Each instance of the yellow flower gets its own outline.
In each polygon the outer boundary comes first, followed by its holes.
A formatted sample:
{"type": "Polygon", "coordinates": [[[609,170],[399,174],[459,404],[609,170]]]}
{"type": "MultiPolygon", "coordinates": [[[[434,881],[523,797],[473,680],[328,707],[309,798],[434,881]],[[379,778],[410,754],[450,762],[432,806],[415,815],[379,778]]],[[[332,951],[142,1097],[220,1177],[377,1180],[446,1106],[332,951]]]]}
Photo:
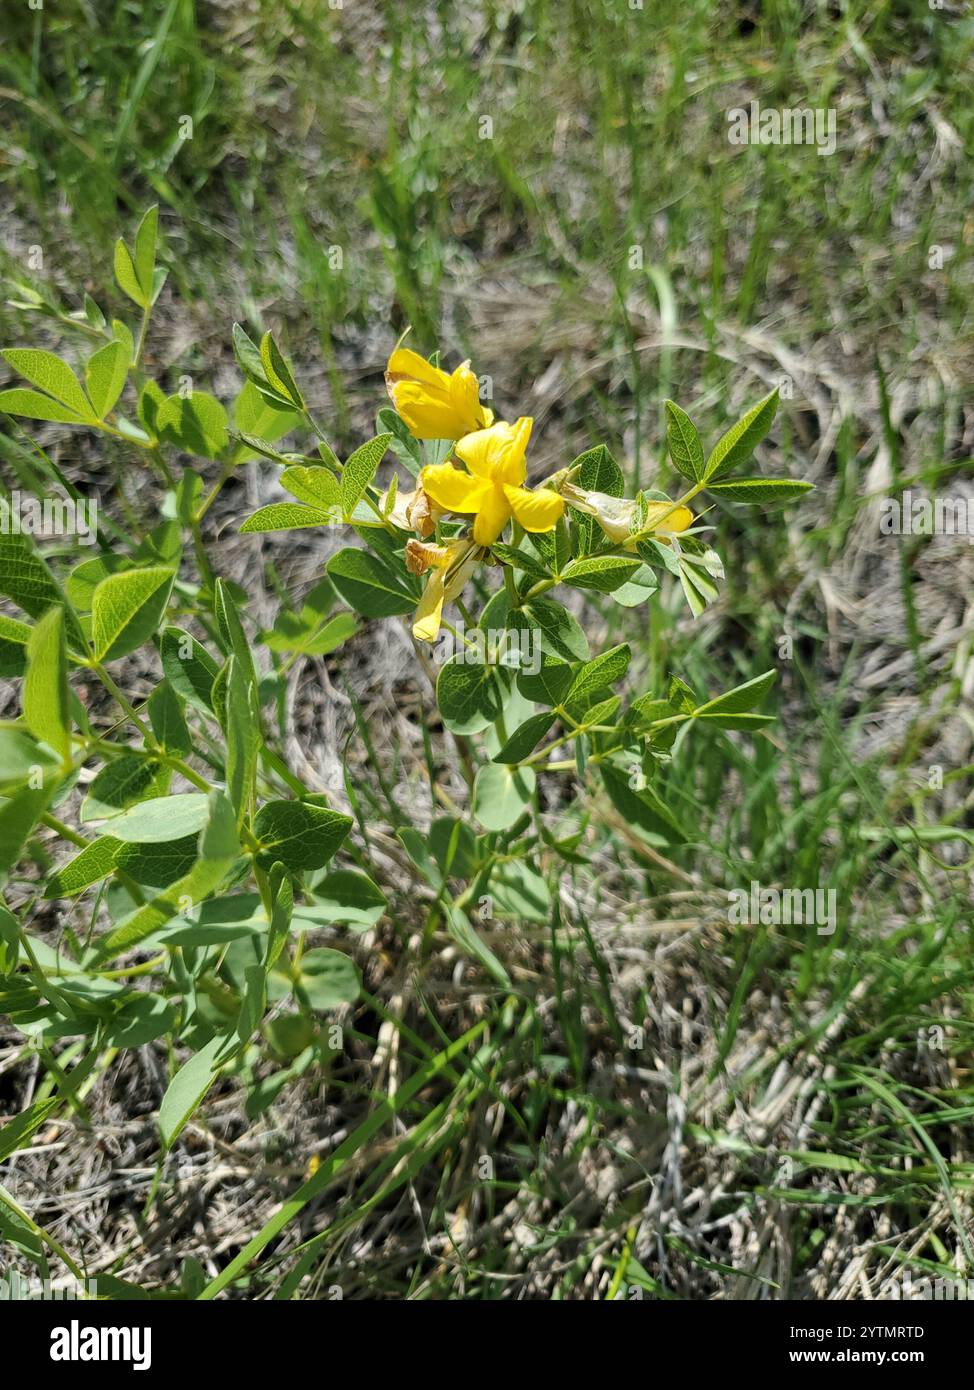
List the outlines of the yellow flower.
{"type": "Polygon", "coordinates": [[[677,536],[689,529],[696,519],[690,509],[685,506],[674,507],[668,502],[648,502],[646,508],[646,516],[641,528],[644,532],[649,531],[664,540],[670,535],[677,536]]]}
{"type": "Polygon", "coordinates": [[[448,463],[425,467],[420,475],[420,483],[435,505],[446,511],[474,515],[473,540],[479,546],[488,546],[497,540],[512,515],[527,532],[545,532],[551,530],[563,514],[565,504],[561,496],[547,487],[530,491],[524,487],[526,472],[525,454],[533,423],[530,417],[522,417],[512,426],[504,421],[470,434],[457,442],[455,452],[470,470],[467,474],[448,463]]]}
{"type": "Polygon", "coordinates": [[[482,557],[482,552],[471,540],[464,538],[439,546],[412,540],[406,546],[406,564],[410,572],[417,574],[432,571],[414,616],[413,635],[417,640],[433,642],[439,633],[444,605],[460,593],[482,557]]]}
{"type": "Polygon", "coordinates": [[[397,410],[411,432],[417,439],[442,439],[457,440],[469,433],[489,426],[493,420],[493,412],[482,405],[479,398],[479,382],[466,361],[449,375],[409,349],[397,347],[389,358],[385,376],[387,391],[397,410]]]}
{"type": "MultiPolygon", "coordinates": [[[[562,494],[571,506],[596,520],[600,527],[611,540],[627,549],[633,549],[632,528],[634,518],[638,519],[637,502],[631,499],[619,498],[599,492],[585,490],[566,482],[562,487],[562,494]]],[[[669,535],[679,535],[690,527],[695,519],[689,508],[682,506],[674,508],[669,502],[646,502],[646,516],[640,527],[641,534],[658,533],[659,538],[665,541],[669,535]]]]}

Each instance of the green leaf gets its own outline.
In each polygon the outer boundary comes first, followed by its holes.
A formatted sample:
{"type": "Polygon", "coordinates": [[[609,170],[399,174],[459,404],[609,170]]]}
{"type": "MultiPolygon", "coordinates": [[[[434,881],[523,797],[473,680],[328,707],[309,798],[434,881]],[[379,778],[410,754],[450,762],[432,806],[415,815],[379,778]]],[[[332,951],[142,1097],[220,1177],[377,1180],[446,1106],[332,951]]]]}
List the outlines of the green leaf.
{"type": "Polygon", "coordinates": [[[490,875],[489,889],[495,912],[521,921],[550,922],[551,895],[543,878],[523,861],[514,860],[498,864],[490,875]]]}
{"type": "Polygon", "coordinates": [[[49,745],[65,762],[70,756],[70,712],[67,659],[64,629],[64,610],[59,606],[54,606],[39,620],[32,633],[27,646],[27,667],[22,694],[24,719],[29,729],[40,741],[49,745]]]}
{"type": "Polygon", "coordinates": [[[650,567],[643,562],[630,579],[611,594],[613,601],[627,608],[642,606],[658,588],[658,579],[650,567]]]}
{"type": "Polygon", "coordinates": [[[226,860],[238,855],[240,848],[237,822],[232,805],[226,793],[217,789],[210,792],[208,799],[209,809],[209,819],[200,834],[198,843],[199,853],[203,859],[215,861],[226,860]]]}
{"type": "Polygon", "coordinates": [[[295,916],[298,920],[320,925],[340,924],[349,926],[358,931],[364,931],[375,925],[386,908],[386,897],[371,878],[361,872],[341,869],[330,871],[320,883],[315,884],[313,904],[295,908],[295,916]]]}
{"type": "MultiPolygon", "coordinates": [[[[233,459],[235,464],[263,457],[286,467],[290,461],[288,455],[277,449],[266,433],[262,435],[254,431],[244,431],[239,429],[229,431],[231,441],[234,445],[233,459]]],[[[278,408],[276,404],[261,396],[259,391],[249,381],[245,387],[252,389],[266,410],[281,421],[288,412],[278,408]]],[[[301,417],[290,411],[291,419],[296,422],[287,427],[267,421],[272,437],[278,438],[296,428],[301,417]]]]}
{"type": "Polygon", "coordinates": [[[114,1016],[105,1034],[105,1041],[108,1046],[119,1049],[140,1047],[171,1031],[176,1017],[174,1007],[158,995],[144,993],[132,997],[114,1016]]]}
{"type": "Polygon", "coordinates": [[[157,421],[159,408],[164,404],[166,398],[164,393],[154,380],[148,379],[140,390],[137,409],[139,420],[151,437],[158,437],[157,421]]]}
{"type": "Polygon", "coordinates": [[[135,804],[112,819],[108,828],[112,837],[127,843],[154,843],[178,839],[198,832],[207,824],[210,814],[207,794],[194,792],[152,798],[135,804]]]}
{"type": "Polygon", "coordinates": [[[777,388],[747,413],[720,438],[707,460],[704,476],[708,482],[715,482],[747,459],[770,430],[777,408],[779,392],[777,388]]]}
{"type": "MultiPolygon", "coordinates": [[[[64,597],[50,570],[27,536],[0,531],[0,594],[5,595],[32,617],[39,618],[54,604],[64,604],[64,597]]],[[[67,636],[75,645],[83,646],[82,636],[76,620],[68,611],[66,617],[67,636]]]]}
{"type": "Polygon", "coordinates": [[[105,419],[117,402],[127,380],[129,361],[125,346],[117,341],[112,341],[96,351],[87,362],[85,372],[88,391],[95,413],[99,419],[105,419]]]}
{"type": "Polygon", "coordinates": [[[612,686],[626,674],[631,660],[631,650],[628,644],[620,644],[582,666],[577,673],[565,698],[566,702],[576,703],[585,700],[596,692],[612,686]]]}
{"type": "Polygon", "coordinates": [[[269,925],[266,911],[258,893],[241,893],[214,898],[202,904],[195,910],[188,926],[180,922],[161,933],[160,940],[172,945],[212,945],[246,937],[262,937],[267,934],[269,925]]]}
{"type": "Polygon", "coordinates": [[[56,1096],[34,1103],[0,1128],[0,1165],[14,1153],[40,1128],[61,1103],[60,1098],[56,1096]]]}
{"type": "MultiPolygon", "coordinates": [[[[129,366],[134,366],[136,348],[133,333],[126,323],[117,319],[112,320],[112,337],[123,345],[129,366]]],[[[160,402],[164,397],[163,392],[154,381],[147,381],[142,391],[158,396],[160,402]]]]}
{"type": "Polygon", "coordinates": [[[517,763],[528,757],[553,725],[555,718],[554,712],[549,710],[533,715],[520,725],[507,740],[493,759],[494,763],[509,764],[517,763]]]}
{"type": "Polygon", "coordinates": [[[338,516],[342,515],[341,488],[338,480],[329,468],[318,465],[310,466],[292,465],[285,469],[280,476],[280,484],[300,501],[312,507],[338,516]]]}
{"type": "Polygon", "coordinates": [[[512,988],[511,978],[500,960],[481,938],[462,909],[450,905],[446,907],[446,912],[449,934],[468,954],[479,961],[493,978],[505,989],[512,988]]]}
{"type": "Polygon", "coordinates": [[[279,615],[271,632],[262,634],[263,643],[271,650],[279,652],[299,652],[309,655],[326,655],[337,648],[358,631],[357,622],[351,613],[341,611],[323,623],[318,614],[308,616],[305,609],[298,615],[284,609],[279,615]]]}
{"type": "Polygon", "coordinates": [[[335,854],[345,839],[352,825],[351,817],[309,802],[276,800],[261,806],[254,820],[254,832],[261,844],[260,861],[268,866],[279,860],[293,873],[323,867],[335,854]]]}
{"type": "Polygon", "coordinates": [[[114,270],[116,281],[121,289],[135,304],[144,309],[149,307],[149,298],[141,286],[132,256],[124,241],[120,238],[116,241],[114,251],[114,270]]]}
{"type": "MultiPolygon", "coordinates": [[[[598,445],[577,457],[571,466],[575,485],[586,490],[601,492],[614,497],[623,497],[625,489],[624,479],[620,468],[605,445],[598,445]]],[[[582,555],[588,554],[602,544],[604,534],[594,518],[575,513],[573,519],[574,527],[577,531],[582,555]]]]}
{"type": "Polygon", "coordinates": [[[227,740],[226,776],[228,797],[237,815],[237,825],[241,824],[253,800],[255,773],[260,742],[260,719],[255,685],[235,655],[229,658],[226,671],[225,700],[222,722],[227,740]]]}
{"type": "Polygon", "coordinates": [[[169,626],[164,629],[161,642],[161,661],[166,678],[179,696],[203,713],[213,713],[212,690],[219,668],[203,646],[186,631],[175,626],[169,626]]]}
{"type": "Polygon", "coordinates": [[[612,803],[629,824],[661,837],[668,842],[683,842],[687,836],[676,818],[656,791],[648,785],[633,790],[625,773],[611,764],[603,763],[601,767],[603,783],[612,803]]]}
{"type": "Polygon", "coordinates": [[[261,340],[260,349],[260,359],[266,379],[271,387],[300,411],[304,411],[304,401],[291,372],[289,366],[270,332],[266,332],[261,340]]]}
{"type": "Polygon", "coordinates": [[[770,670],[697,707],[695,714],[698,717],[705,714],[737,714],[752,710],[757,706],[774,683],[778,674],[776,670],[770,670]]]}
{"type": "Polygon", "coordinates": [[[0,679],[21,677],[26,669],[26,648],[32,629],[26,624],[0,613],[0,679]]]}
{"type": "Polygon", "coordinates": [[[259,1025],[265,1009],[267,969],[263,964],[253,964],[244,967],[245,989],[236,1025],[236,1036],[243,1045],[247,1044],[259,1025]]]}
{"type": "Polygon", "coordinates": [[[317,948],[303,954],[293,986],[295,995],[304,1006],[318,1012],[328,1011],[356,1001],[361,991],[361,983],[354,962],[342,953],[328,948],[317,948]]]}
{"type": "Polygon", "coordinates": [[[462,662],[455,656],[441,666],[436,685],[436,699],[444,723],[453,733],[468,734],[480,732],[494,722],[501,714],[512,683],[512,673],[506,669],[481,663],[462,662]]]}
{"type": "Polygon", "coordinates": [[[18,729],[0,726],[0,793],[5,794],[17,787],[24,785],[33,775],[42,782],[47,780],[47,773],[54,770],[57,765],[51,754],[42,749],[25,733],[18,729]]]}
{"type": "Polygon", "coordinates": [[[576,485],[587,490],[598,491],[614,497],[623,497],[625,490],[625,481],[621,470],[606,446],[601,444],[584,452],[573,461],[570,467],[573,472],[577,470],[575,479],[576,485]]]}
{"type": "Polygon", "coordinates": [[[193,742],[179,701],[168,681],[163,681],[155,689],[149,699],[147,706],[150,722],[157,739],[168,752],[184,758],[193,752],[193,742]]]}
{"type": "Polygon", "coordinates": [[[243,523],[240,528],[240,534],[272,532],[334,524],[336,519],[332,512],[314,509],[297,503],[282,502],[267,505],[261,508],[243,523]]]}
{"type": "Polygon", "coordinates": [[[463,820],[447,816],[438,818],[432,822],[427,837],[428,847],[445,877],[470,878],[477,870],[479,859],[477,837],[471,825],[463,820]]]}
{"type": "Polygon", "coordinates": [[[528,551],[521,549],[517,549],[505,543],[496,542],[492,547],[492,555],[515,568],[524,571],[529,577],[542,580],[550,577],[550,572],[535,555],[528,551]]]}
{"type": "Polygon", "coordinates": [[[1,354],[11,367],[29,382],[82,418],[89,420],[93,419],[92,408],[78,379],[69,365],[52,353],[37,349],[10,349],[1,354]]]}
{"type": "Polygon", "coordinates": [[[675,468],[690,481],[698,481],[703,477],[704,463],[703,448],[697,431],[689,417],[674,401],[668,399],[664,402],[667,416],[667,440],[670,457],[675,468]]]}
{"type": "Polygon", "coordinates": [[[747,478],[728,483],[708,484],[708,490],[738,502],[747,503],[770,502],[778,502],[790,500],[814,489],[815,485],[809,482],[776,478],[747,478]]]}
{"type": "Polygon", "coordinates": [[[81,852],[49,876],[44,895],[48,899],[74,896],[93,884],[102,880],[115,870],[120,852],[123,848],[122,842],[107,836],[102,836],[88,844],[81,852]]]}
{"type": "Polygon", "coordinates": [[[391,433],[380,435],[358,448],[347,460],[343,468],[340,482],[342,506],[346,516],[351,516],[356,506],[375,476],[379,465],[393,437],[391,433]]]}
{"type": "Polygon", "coordinates": [[[265,958],[265,964],[268,969],[272,969],[283,949],[290,929],[294,908],[294,898],[293,887],[285,866],[277,861],[272,867],[268,877],[271,899],[271,918],[267,939],[265,958]]]}
{"type": "Polygon", "coordinates": [[[409,613],[416,607],[418,596],[417,591],[406,586],[405,581],[371,552],[347,547],[331,557],[326,566],[327,572],[341,595],[351,607],[368,618],[377,618],[409,613]]]}
{"type": "Polygon", "coordinates": [[[561,703],[572,683],[573,677],[572,667],[567,662],[549,661],[543,663],[539,672],[535,673],[522,671],[517,678],[518,689],[525,698],[535,702],[556,706],[561,703]]]}
{"type": "Polygon", "coordinates": [[[13,975],[18,966],[20,950],[20,930],[16,917],[0,904],[0,980],[13,975]]]}
{"type": "Polygon", "coordinates": [[[101,769],[92,782],[80,809],[80,822],[85,823],[115,817],[132,806],[150,799],[165,798],[172,774],[166,767],[133,752],[114,759],[101,769]]]}
{"type": "Polygon", "coordinates": [[[123,870],[138,883],[152,888],[167,888],[192,870],[199,853],[199,836],[190,835],[176,840],[142,844],[124,844],[119,841],[112,841],[119,846],[115,867],[119,871],[123,870]]]}
{"type": "Polygon", "coordinates": [[[562,572],[562,581],[570,586],[610,593],[630,580],[640,566],[640,561],[619,556],[605,555],[573,560],[562,572]]]}
{"type": "Polygon", "coordinates": [[[95,590],[100,582],[109,575],[131,567],[131,562],[125,557],[106,552],[89,560],[83,561],[72,570],[65,581],[64,588],[66,597],[78,612],[90,613],[95,590]]]}
{"type": "Polygon", "coordinates": [[[197,903],[219,887],[235,859],[235,855],[220,859],[201,858],[182,876],[170,884],[165,891],[134,911],[122,920],[114,931],[98,943],[98,959],[108,959],[132,949],[163,926],[174,916],[185,911],[187,903],[197,903]]]}
{"type": "Polygon", "coordinates": [[[679,560],[675,551],[671,546],[658,541],[651,537],[645,537],[637,543],[637,552],[649,567],[663,568],[675,576],[679,576],[680,570],[679,560]]]}
{"type": "Polygon", "coordinates": [[[422,445],[412,435],[397,412],[389,407],[378,410],[376,424],[379,432],[388,432],[392,434],[391,448],[415,478],[424,463],[422,445]]]}
{"type": "Polygon", "coordinates": [[[74,424],[87,423],[90,416],[82,417],[50,398],[32,390],[20,388],[12,388],[0,392],[0,410],[12,416],[38,420],[74,424]]]}
{"type": "MultiPolygon", "coordinates": [[[[239,433],[255,437],[262,442],[274,443],[297,428],[301,422],[301,415],[292,409],[282,408],[262,394],[252,381],[247,380],[234,402],[234,423],[239,433]]],[[[256,455],[256,451],[243,451],[240,459],[256,455]]]]}
{"type": "Polygon", "coordinates": [[[482,766],[476,774],[473,796],[473,812],[485,830],[494,831],[509,829],[529,804],[535,788],[536,778],[534,770],[529,767],[517,768],[491,763],[482,766]]]}
{"type": "Polygon", "coordinates": [[[587,660],[589,656],[589,646],[586,636],[575,618],[557,601],[540,596],[527,602],[520,608],[511,610],[507,626],[516,629],[521,614],[531,630],[538,630],[541,635],[542,651],[556,658],[570,661],[587,660]]]}
{"type": "Polygon", "coordinates": [[[155,269],[158,223],[158,205],[152,205],[143,216],[136,233],[135,242],[134,269],[138,283],[144,296],[144,302],[152,303],[154,298],[155,284],[155,269]]]}
{"type": "Polygon", "coordinates": [[[158,627],[167,606],[174,579],[174,570],[162,567],[127,571],[107,577],[96,588],[92,603],[92,635],[97,661],[113,660],[131,653],[151,637],[158,627]]]}
{"type": "Polygon", "coordinates": [[[573,713],[577,710],[579,715],[583,715],[586,723],[593,726],[611,724],[621,705],[621,696],[610,696],[594,703],[589,703],[592,697],[591,693],[579,701],[571,701],[571,709],[573,713]]]}
{"type": "MultiPolygon", "coordinates": [[[[269,385],[258,348],[240,324],[235,322],[232,327],[232,342],[234,353],[241,368],[247,378],[265,387],[269,385]]],[[[290,402],[284,402],[289,406],[290,402]]]]}
{"type": "Polygon", "coordinates": [[[719,596],[717,585],[704,565],[695,563],[693,557],[684,553],[679,556],[679,571],[682,588],[695,617],[699,617],[707,605],[714,603],[719,596]]]}
{"type": "Polygon", "coordinates": [[[242,669],[247,680],[255,689],[259,689],[258,681],[250,648],[237,606],[230,590],[222,579],[218,579],[215,588],[214,608],[221,634],[228,653],[235,656],[242,669]]]}
{"type": "Polygon", "coordinates": [[[156,413],[156,427],[161,438],[188,453],[203,457],[217,459],[229,442],[227,412],[221,403],[209,393],[194,390],[190,396],[172,395],[165,400],[156,413]]]}
{"type": "Polygon", "coordinates": [[[34,827],[53,799],[58,785],[56,779],[46,778],[41,788],[25,787],[0,805],[0,874],[10,870],[18,861],[23,846],[34,827]]]}
{"type": "Polygon", "coordinates": [[[225,1035],[217,1035],[180,1067],[170,1082],[163,1097],[159,1112],[159,1125],[163,1148],[168,1150],[182,1131],[217,1078],[216,1062],[227,1041],[225,1035]]]}

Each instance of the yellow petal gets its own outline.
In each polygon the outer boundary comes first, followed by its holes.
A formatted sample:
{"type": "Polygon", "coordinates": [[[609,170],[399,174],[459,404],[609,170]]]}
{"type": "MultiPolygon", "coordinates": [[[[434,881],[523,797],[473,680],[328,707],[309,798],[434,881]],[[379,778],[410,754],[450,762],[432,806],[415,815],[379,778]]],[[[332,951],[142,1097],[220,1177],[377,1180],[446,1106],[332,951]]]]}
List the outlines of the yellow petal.
{"type": "Polygon", "coordinates": [[[483,406],[480,399],[478,378],[470,368],[469,363],[465,362],[455,370],[450,379],[451,398],[457,418],[465,422],[465,426],[459,438],[464,434],[483,428],[489,427],[493,420],[493,412],[483,406]]]}
{"type": "Polygon", "coordinates": [[[652,502],[647,505],[646,519],[643,525],[643,529],[656,531],[657,527],[654,518],[660,518],[660,530],[662,534],[670,533],[679,534],[688,529],[696,519],[688,507],[683,506],[673,509],[669,503],[661,502],[652,502]]]}
{"type": "Polygon", "coordinates": [[[552,530],[563,514],[565,505],[564,500],[559,494],[548,488],[541,488],[531,491],[521,487],[504,486],[504,492],[515,518],[526,531],[537,533],[552,530]]]}
{"type": "Polygon", "coordinates": [[[511,508],[504,489],[499,486],[488,486],[483,499],[479,506],[473,530],[473,540],[479,546],[489,546],[499,537],[511,514],[511,508]]]}
{"type": "Polygon", "coordinates": [[[513,426],[500,420],[487,428],[470,433],[458,441],[455,451],[460,458],[476,476],[513,484],[522,483],[526,474],[525,452],[533,421],[525,416],[513,426]]]}
{"type": "Polygon", "coordinates": [[[415,437],[423,439],[438,438],[456,440],[489,424],[494,416],[480,404],[478,379],[465,362],[451,376],[409,349],[397,348],[389,358],[386,373],[387,390],[399,413],[415,437]]]}
{"type": "Polygon", "coordinates": [[[419,354],[407,348],[399,347],[394,350],[387,363],[387,375],[393,378],[403,377],[432,386],[445,388],[449,380],[447,373],[435,367],[419,354]]]}
{"type": "Polygon", "coordinates": [[[498,480],[512,486],[518,486],[524,483],[526,476],[526,453],[533,425],[533,417],[520,417],[512,428],[511,442],[505,453],[497,473],[498,480]]]}
{"type": "Polygon", "coordinates": [[[444,600],[444,577],[442,571],[434,571],[430,576],[419,604],[415,612],[412,631],[415,638],[422,641],[434,642],[440,630],[444,600]]]}
{"type": "Polygon", "coordinates": [[[457,414],[450,401],[448,390],[410,381],[403,381],[390,386],[390,395],[398,412],[413,435],[419,439],[455,439],[461,437],[469,426],[469,422],[457,414]]]}
{"type": "Polygon", "coordinates": [[[492,469],[500,457],[500,450],[507,439],[511,427],[505,422],[498,422],[487,428],[469,433],[457,442],[454,452],[467,466],[472,474],[480,478],[489,479],[492,475],[492,469]]]}
{"type": "Polygon", "coordinates": [[[422,488],[438,507],[450,512],[471,513],[479,511],[490,485],[484,480],[472,477],[448,463],[431,465],[423,469],[420,478],[422,488]]]}

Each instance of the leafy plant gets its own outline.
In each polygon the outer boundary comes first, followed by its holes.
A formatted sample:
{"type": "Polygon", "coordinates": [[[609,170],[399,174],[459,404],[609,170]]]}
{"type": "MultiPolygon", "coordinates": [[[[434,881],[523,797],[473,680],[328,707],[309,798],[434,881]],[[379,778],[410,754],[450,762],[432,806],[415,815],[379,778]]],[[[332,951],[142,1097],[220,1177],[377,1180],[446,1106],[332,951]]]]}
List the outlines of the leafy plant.
{"type": "MultiPolygon", "coordinates": [[[[0,911],[0,1009],[38,1049],[83,1040],[64,1084],[73,1095],[100,1051],[169,1040],[173,1072],[159,1112],[160,1146],[170,1148],[221,1077],[237,1077],[255,1114],[281,1085],[314,1065],[327,1069],[336,1048],[332,1017],[358,1001],[362,982],[349,952],[305,942],[318,927],[370,930],[388,908],[382,872],[350,786],[347,814],[305,783],[286,758],[282,713],[287,672],[298,658],[337,652],[365,622],[411,620],[419,671],[430,675],[446,736],[456,741],[469,789],[465,810],[421,825],[389,795],[391,827],[442,924],[487,980],[512,990],[510,973],[478,927],[474,906],[488,900],[513,919],[549,921],[559,868],[585,857],[583,830],[556,839],[539,813],[547,779],[568,779],[597,808],[603,796],[649,844],[676,845],[694,834],[667,792],[666,770],[696,728],[758,733],[771,717],[759,711],[774,671],[719,695],[695,692],[675,673],[635,671],[627,642],[593,653],[582,618],[587,603],[637,609],[676,579],[694,616],[717,598],[723,567],[692,504],[704,493],[751,505],[795,498],[809,485],[784,479],[730,478],[770,432],[778,399],[772,392],[706,451],[681,407],[667,402],[669,458],[687,486],[678,497],[643,489],[626,498],[622,471],[606,446],[598,443],[533,489],[526,486],[531,420],[494,421],[467,363],[450,374],[401,346],[392,352],[376,436],[339,461],[274,336],[232,328],[243,385],[229,406],[198,389],[167,394],[142,361],[154,304],[164,281],[154,207],[114,255],[117,285],[140,312],[133,326],[86,299],[82,315],[58,314],[94,342],[78,367],[46,349],[10,348],[2,356],[26,384],[0,392],[0,409],[12,418],[73,426],[121,441],[165,488],[161,520],[133,536],[100,519],[96,553],[77,561],[43,553],[26,527],[0,534],[0,592],[24,617],[0,616],[0,656],[5,674],[21,683],[21,717],[0,727],[0,870],[19,912],[0,911]],[[303,601],[285,600],[271,630],[250,631],[244,591],[213,572],[206,545],[207,516],[235,468],[260,458],[294,500],[268,504],[240,523],[243,535],[337,526],[348,539],[303,601]],[[44,901],[72,905],[56,952],[31,927],[44,901]],[[280,442],[295,434],[314,439],[313,453],[285,450],[280,442]],[[153,677],[132,692],[128,657],[153,677]],[[378,481],[391,454],[399,471],[378,481]]],[[[0,1143],[23,1144],[48,1113],[41,1108],[0,1131],[0,1143]]]]}

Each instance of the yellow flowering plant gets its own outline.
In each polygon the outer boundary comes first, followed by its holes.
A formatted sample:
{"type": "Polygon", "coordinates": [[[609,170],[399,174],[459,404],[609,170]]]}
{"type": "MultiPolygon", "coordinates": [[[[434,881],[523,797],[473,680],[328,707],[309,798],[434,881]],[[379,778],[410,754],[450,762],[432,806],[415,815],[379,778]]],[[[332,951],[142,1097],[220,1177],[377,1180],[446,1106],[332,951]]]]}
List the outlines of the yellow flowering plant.
{"type": "MultiPolygon", "coordinates": [[[[654,770],[693,721],[739,730],[760,729],[769,719],[756,711],[774,673],[724,695],[700,700],[680,679],[637,696],[626,705],[616,689],[626,682],[632,652],[625,642],[593,656],[584,623],[586,601],[632,608],[647,604],[663,583],[678,582],[694,617],[717,599],[723,563],[706,538],[710,528],[691,505],[702,492],[744,503],[795,498],[809,485],[784,479],[729,479],[767,433],[775,416],[777,394],[764,398],[719,440],[707,458],[689,416],[673,402],[666,402],[668,450],[674,469],[688,485],[677,498],[649,489],[626,498],[622,472],[606,446],[597,444],[547,478],[531,481],[532,418],[499,419],[479,400],[478,379],[467,360],[450,373],[399,344],[389,356],[385,380],[392,407],[379,411],[380,434],[371,443],[367,475],[359,469],[360,449],[326,486],[344,499],[339,515],[365,545],[340,549],[327,564],[329,577],[347,603],[366,619],[406,615],[420,656],[434,643],[436,697],[443,724],[478,755],[467,755],[473,823],[489,833],[530,823],[539,772],[598,773],[609,797],[632,825],[679,838],[680,822],[654,787],[654,770]],[[404,484],[397,471],[381,491],[374,479],[386,447],[413,478],[404,484]]],[[[244,526],[245,531],[281,523],[265,509],[244,526]]]]}
{"type": "MultiPolygon", "coordinates": [[[[762,399],[706,453],[691,420],[674,402],[667,402],[667,444],[680,495],[642,488],[626,496],[622,471],[602,442],[543,476],[531,418],[495,419],[468,361],[450,371],[399,345],[390,354],[377,432],[342,460],[334,453],[273,333],[254,339],[238,324],[231,337],[243,384],[228,407],[206,390],[168,391],[147,371],[143,348],[164,272],[157,264],[158,220],[151,208],[130,244],[115,245],[116,282],[138,315],[107,316],[91,299],[71,314],[49,293],[20,286],[19,306],[82,336],[89,345],[78,365],[46,349],[11,347],[1,354],[17,381],[0,390],[0,410],[18,433],[23,420],[93,435],[144,464],[145,504],[90,520],[91,550],[41,546],[27,524],[0,527],[0,674],[18,684],[19,714],[0,728],[0,880],[31,882],[20,922],[0,903],[0,1011],[41,1047],[78,1035],[119,1050],[165,1036],[195,1052],[170,1078],[158,1117],[163,1147],[171,1146],[218,1075],[239,1077],[254,1115],[269,1102],[268,1054],[280,1061],[274,1085],[332,1057],[320,1019],[359,1000],[362,983],[348,949],[304,944],[308,930],[360,930],[377,922],[388,906],[368,819],[384,804],[398,845],[431,899],[431,919],[506,990],[512,980],[472,922],[471,905],[496,897],[508,912],[547,922],[556,906],[558,867],[574,862],[584,827],[559,840],[542,810],[539,778],[570,777],[584,799],[607,797],[634,832],[672,843],[686,836],[661,770],[693,726],[758,732],[770,718],[757,710],[774,673],[718,696],[702,697],[669,672],[632,670],[627,613],[680,586],[694,616],[717,599],[722,571],[701,499],[762,504],[799,495],[807,485],[784,479],[731,477],[772,427],[777,396],[762,399]],[[291,764],[286,721],[288,673],[296,662],[335,654],[368,623],[404,623],[419,687],[431,680],[439,719],[424,719],[431,804],[449,807],[449,816],[406,814],[388,787],[367,813],[350,778],[317,785],[291,764]],[[298,605],[286,595],[270,628],[253,624],[247,588],[213,570],[213,507],[242,463],[264,469],[263,484],[283,491],[238,526],[257,563],[259,536],[323,527],[340,542],[298,605]],[[54,905],[71,923],[55,955],[25,927],[35,900],[54,905]],[[454,741],[467,790],[460,802],[437,783],[439,725],[454,741]],[[616,644],[593,652],[591,615],[620,629],[616,644]],[[288,435],[314,440],[313,452],[286,449],[288,435]]],[[[44,451],[10,449],[36,507],[55,477],[78,518],[85,499],[44,451]]],[[[367,718],[355,724],[374,763],[367,718]]],[[[16,498],[3,486],[2,515],[12,516],[16,498]]]]}

